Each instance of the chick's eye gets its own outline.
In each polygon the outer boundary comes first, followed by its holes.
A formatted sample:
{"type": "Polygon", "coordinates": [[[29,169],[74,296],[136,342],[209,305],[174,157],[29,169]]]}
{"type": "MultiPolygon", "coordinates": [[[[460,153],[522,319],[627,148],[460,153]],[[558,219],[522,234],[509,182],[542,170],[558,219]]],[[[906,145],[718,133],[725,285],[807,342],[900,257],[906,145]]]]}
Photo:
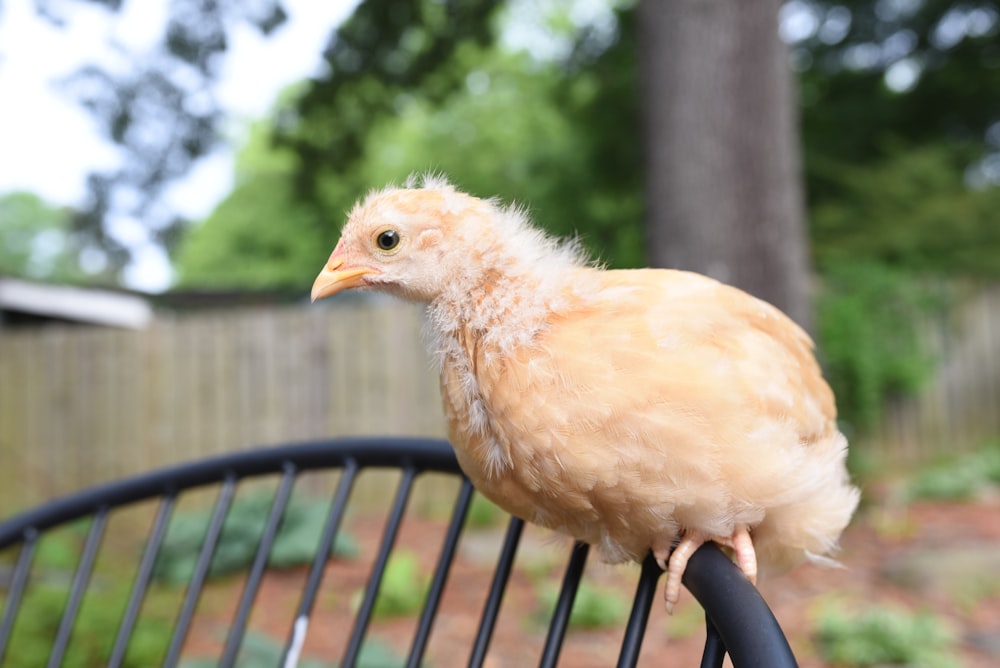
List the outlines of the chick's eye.
{"type": "Polygon", "coordinates": [[[394,230],[385,230],[376,236],[376,244],[381,251],[390,251],[395,249],[400,243],[400,237],[398,232],[394,230]]]}

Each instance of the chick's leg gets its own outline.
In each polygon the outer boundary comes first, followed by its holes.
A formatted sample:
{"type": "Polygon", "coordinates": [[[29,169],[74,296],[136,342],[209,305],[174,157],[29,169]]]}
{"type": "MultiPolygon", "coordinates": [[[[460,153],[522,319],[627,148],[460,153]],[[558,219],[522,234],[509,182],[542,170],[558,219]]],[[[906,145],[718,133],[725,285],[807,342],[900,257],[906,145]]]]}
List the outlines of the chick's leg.
{"type": "MultiPolygon", "coordinates": [[[[654,556],[661,568],[668,572],[664,593],[667,612],[671,614],[679,599],[682,577],[691,556],[708,538],[695,532],[686,532],[672,551],[654,547],[654,556]]],[[[748,528],[744,526],[737,526],[731,536],[725,539],[715,539],[715,542],[731,548],[734,552],[738,566],[752,584],[756,584],[758,569],[756,555],[748,528]]]]}

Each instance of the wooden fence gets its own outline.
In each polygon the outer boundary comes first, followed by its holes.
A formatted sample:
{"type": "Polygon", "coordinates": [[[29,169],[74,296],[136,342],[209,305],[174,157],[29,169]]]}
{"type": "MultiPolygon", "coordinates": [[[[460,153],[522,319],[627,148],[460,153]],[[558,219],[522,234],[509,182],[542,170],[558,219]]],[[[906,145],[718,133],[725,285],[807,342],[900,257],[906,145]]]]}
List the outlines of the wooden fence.
{"type": "Polygon", "coordinates": [[[1000,285],[979,288],[956,303],[946,320],[929,323],[925,331],[936,363],[935,373],[919,395],[889,402],[884,419],[876,432],[859,440],[856,446],[868,449],[878,457],[904,463],[921,463],[950,453],[974,450],[986,442],[1000,440],[1000,285]]]}
{"type": "Polygon", "coordinates": [[[160,318],[148,329],[140,332],[92,328],[52,326],[0,334],[0,514],[93,483],[218,452],[294,440],[365,434],[444,435],[436,376],[420,339],[421,318],[418,308],[377,299],[364,304],[333,302],[311,308],[275,308],[160,318]]]}
{"type": "MultiPolygon", "coordinates": [[[[38,501],[94,483],[217,452],[294,440],[361,434],[444,435],[435,373],[421,342],[419,309],[392,301],[334,302],[309,308],[287,307],[158,318],[150,328],[140,332],[65,326],[7,331],[0,334],[0,516],[38,501]]],[[[941,367],[922,396],[893,403],[879,432],[854,443],[879,456],[916,463],[943,451],[970,449],[1000,434],[1000,287],[982,292],[956,310],[951,324],[933,327],[941,367]]]]}

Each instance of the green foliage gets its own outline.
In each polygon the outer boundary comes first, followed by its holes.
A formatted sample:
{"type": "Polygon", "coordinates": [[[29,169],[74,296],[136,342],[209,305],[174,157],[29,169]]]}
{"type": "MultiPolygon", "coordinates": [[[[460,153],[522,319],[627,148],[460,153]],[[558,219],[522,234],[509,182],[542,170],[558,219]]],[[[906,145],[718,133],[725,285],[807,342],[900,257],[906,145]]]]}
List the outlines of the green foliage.
{"type": "Polygon", "coordinates": [[[280,174],[260,175],[252,181],[238,186],[215,210],[208,219],[189,234],[179,248],[176,263],[181,287],[253,289],[301,288],[308,283],[332,247],[331,242],[333,235],[321,235],[313,213],[296,204],[288,177],[280,174]]]}
{"type": "Polygon", "coordinates": [[[973,497],[978,493],[993,485],[1000,485],[1000,442],[988,443],[976,452],[958,456],[923,469],[915,478],[909,488],[910,499],[951,500],[965,500],[973,497]]]}
{"type": "MultiPolygon", "coordinates": [[[[599,629],[620,624],[629,612],[629,603],[619,590],[595,586],[581,581],[573,606],[569,622],[570,629],[599,629]]],[[[558,599],[558,590],[547,586],[541,593],[539,597],[545,610],[552,611],[558,599]]]]}
{"type": "Polygon", "coordinates": [[[633,175],[623,193],[611,188],[618,180],[605,181],[609,163],[635,139],[615,127],[616,153],[605,149],[600,156],[595,145],[609,135],[608,128],[583,128],[579,117],[609,101],[600,96],[600,82],[595,76],[577,78],[567,84],[564,73],[553,63],[536,63],[526,54],[466,47],[456,51],[453,67],[466,72],[467,84],[434,104],[418,96],[406,97],[400,104],[403,113],[373,125],[360,171],[367,183],[400,182],[407,174],[433,168],[447,174],[459,187],[481,196],[495,196],[527,206],[538,223],[559,236],[579,235],[592,254],[615,266],[636,266],[644,263],[640,209],[638,199],[638,155],[627,171],[633,175]],[[525,100],[531,100],[531,114],[524,113],[525,100]],[[606,170],[594,169],[600,163],[606,170]]]}
{"type": "Polygon", "coordinates": [[[831,178],[837,185],[837,195],[817,204],[811,212],[812,232],[817,261],[820,266],[844,267],[860,260],[873,261],[895,268],[924,273],[1000,277],[1000,230],[996,212],[1000,210],[1000,187],[973,189],[965,183],[964,172],[969,160],[968,152],[952,145],[930,144],[914,149],[896,149],[886,158],[877,162],[841,168],[831,178]]]}
{"type": "Polygon", "coordinates": [[[876,606],[859,613],[831,607],[822,611],[817,621],[816,632],[820,651],[825,659],[839,666],[884,666],[891,665],[951,668],[961,665],[954,647],[955,639],[954,634],[941,618],[931,613],[913,613],[896,607],[876,606]]]}
{"type": "MultiPolygon", "coordinates": [[[[284,645],[260,633],[248,632],[244,638],[236,662],[240,668],[271,668],[282,665],[284,645]]],[[[190,659],[181,661],[180,668],[213,668],[218,665],[218,661],[214,659],[190,659]]],[[[326,668],[335,664],[302,658],[296,665],[302,668],[326,668]]]]}
{"type": "Polygon", "coordinates": [[[386,668],[390,666],[400,666],[405,665],[407,659],[398,653],[388,644],[376,638],[374,638],[363,641],[356,664],[357,668],[386,668]]]}
{"type": "Polygon", "coordinates": [[[376,617],[395,617],[412,615],[420,609],[425,599],[428,586],[428,578],[420,573],[417,555],[411,551],[399,550],[389,558],[373,611],[376,617]]]}
{"type": "MultiPolygon", "coordinates": [[[[71,640],[61,666],[65,668],[94,668],[107,665],[115,638],[130,592],[128,585],[110,580],[88,592],[80,609],[71,640]]],[[[66,587],[44,584],[29,588],[22,602],[4,664],[8,668],[35,668],[46,664],[68,595],[66,587]]],[[[141,617],[134,630],[123,667],[142,668],[160,664],[170,641],[175,611],[171,602],[152,591],[147,596],[141,617]]]]}
{"type": "Polygon", "coordinates": [[[948,300],[939,280],[940,275],[1000,277],[1000,232],[995,212],[1000,209],[1000,188],[971,189],[962,178],[969,156],[956,146],[931,144],[912,149],[896,146],[885,159],[869,164],[843,166],[828,176],[835,193],[816,204],[811,213],[813,244],[823,286],[817,305],[819,341],[828,376],[835,391],[842,420],[861,430],[878,423],[885,400],[917,391],[933,369],[934,361],[921,337],[921,327],[942,311],[948,300]]]}
{"type": "Polygon", "coordinates": [[[933,360],[916,326],[941,307],[941,297],[910,274],[878,263],[858,261],[828,266],[823,273],[822,291],[817,306],[819,347],[827,376],[836,394],[840,418],[857,429],[872,427],[881,416],[882,406],[888,397],[915,392],[933,369],[933,360]]]}
{"type": "Polygon", "coordinates": [[[70,211],[52,206],[34,194],[23,192],[15,192],[0,196],[0,276],[4,275],[63,282],[81,282],[86,276],[76,263],[76,255],[79,250],[71,233],[72,216],[70,211]]]}
{"type": "MultiPolygon", "coordinates": [[[[251,564],[268,517],[272,499],[271,494],[260,493],[238,498],[228,513],[209,572],[209,577],[217,577],[243,570],[251,564]]],[[[327,502],[305,502],[293,497],[286,509],[268,561],[269,567],[286,568],[311,563],[325,522],[328,506],[327,502]]],[[[154,577],[163,582],[182,584],[189,580],[198,557],[201,544],[210,521],[211,509],[176,514],[172,519],[154,568],[154,577]]],[[[358,549],[354,540],[340,531],[331,552],[339,556],[349,558],[355,556],[358,549]]]]}
{"type": "MultiPolygon", "coordinates": [[[[800,41],[792,45],[793,56],[799,64],[802,108],[803,143],[806,148],[807,191],[813,202],[835,202],[845,194],[837,184],[839,176],[860,166],[872,166],[894,156],[905,156],[915,149],[940,142],[970,145],[976,155],[990,149],[983,140],[989,127],[998,121],[996,111],[1000,106],[1000,69],[997,65],[997,26],[995,17],[976,21],[971,16],[978,6],[948,0],[878,3],[861,0],[813,0],[797,3],[816,19],[813,29],[800,41]],[[887,73],[900,66],[909,67],[917,75],[909,87],[889,87],[887,73]]],[[[970,162],[966,162],[955,171],[959,179],[970,162]]]]}
{"type": "Polygon", "coordinates": [[[83,543],[83,537],[78,530],[71,529],[58,531],[43,534],[37,546],[34,561],[37,567],[49,570],[61,570],[70,573],[78,564],[83,543]]]}
{"type": "Polygon", "coordinates": [[[293,123],[280,116],[277,120],[278,138],[284,144],[291,145],[301,160],[296,179],[299,192],[306,198],[322,202],[327,185],[354,172],[366,149],[365,138],[374,120],[398,116],[400,97],[415,91],[433,103],[463,85],[466,72],[454,66],[453,53],[469,44],[488,44],[494,36],[492,18],[498,3],[494,0],[366,0],[359,4],[350,18],[338,27],[323,55],[327,66],[325,74],[311,80],[296,103],[293,123]]]}
{"type": "Polygon", "coordinates": [[[180,287],[251,289],[301,288],[308,283],[326,254],[332,249],[333,225],[322,226],[315,210],[301,204],[295,196],[292,176],[295,159],[287,150],[273,147],[269,129],[260,123],[252,125],[247,144],[238,156],[235,188],[206,220],[191,229],[179,244],[174,258],[180,287]]]}
{"type": "Polygon", "coordinates": [[[466,527],[472,529],[478,529],[491,527],[495,526],[506,517],[506,513],[492,502],[480,493],[476,493],[473,497],[469,507],[466,519],[466,527]]]}

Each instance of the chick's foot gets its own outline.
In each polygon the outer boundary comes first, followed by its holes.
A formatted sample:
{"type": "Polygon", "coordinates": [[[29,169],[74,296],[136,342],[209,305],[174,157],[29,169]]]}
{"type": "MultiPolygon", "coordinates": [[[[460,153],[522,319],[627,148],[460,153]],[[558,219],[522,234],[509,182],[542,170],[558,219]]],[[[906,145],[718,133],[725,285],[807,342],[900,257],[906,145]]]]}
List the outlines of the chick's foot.
{"type": "MultiPolygon", "coordinates": [[[[682,577],[690,558],[699,547],[710,539],[692,530],[684,533],[681,539],[673,549],[654,548],[653,553],[659,566],[668,573],[664,593],[666,610],[671,615],[679,599],[682,577]]],[[[748,527],[738,526],[728,538],[711,540],[732,549],[738,566],[751,583],[756,584],[758,569],[756,555],[748,527]]]]}

